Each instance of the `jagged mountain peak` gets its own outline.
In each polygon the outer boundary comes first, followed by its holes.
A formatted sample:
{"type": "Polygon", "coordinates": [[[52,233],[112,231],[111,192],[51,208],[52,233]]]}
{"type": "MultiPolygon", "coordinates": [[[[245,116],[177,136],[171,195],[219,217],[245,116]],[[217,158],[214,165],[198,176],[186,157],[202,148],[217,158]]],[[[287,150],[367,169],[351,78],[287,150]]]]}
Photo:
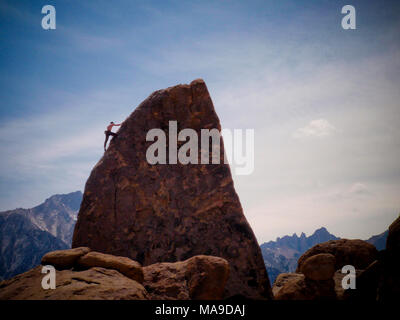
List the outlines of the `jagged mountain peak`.
{"type": "Polygon", "coordinates": [[[324,227],[322,227],[314,231],[314,234],[324,234],[329,233],[327,229],[324,227]]]}
{"type": "Polygon", "coordinates": [[[65,206],[74,211],[78,211],[79,209],[82,198],[82,194],[83,195],[81,191],[77,191],[66,194],[57,194],[53,195],[45,200],[45,202],[36,207],[52,205],[56,205],[60,204],[65,206]]]}

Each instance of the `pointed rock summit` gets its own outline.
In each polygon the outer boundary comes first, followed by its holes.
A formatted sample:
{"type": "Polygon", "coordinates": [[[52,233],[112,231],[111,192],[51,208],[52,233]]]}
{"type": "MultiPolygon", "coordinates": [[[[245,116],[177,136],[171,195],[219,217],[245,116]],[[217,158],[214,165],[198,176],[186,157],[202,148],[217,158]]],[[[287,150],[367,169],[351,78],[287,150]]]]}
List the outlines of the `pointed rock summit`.
{"type": "MultiPolygon", "coordinates": [[[[102,158],[93,169],[86,184],[73,239],[73,247],[86,246],[103,253],[129,257],[145,266],[159,262],[172,262],[185,260],[196,255],[210,255],[225,258],[229,263],[230,274],[225,287],[224,297],[241,296],[252,298],[271,298],[271,289],[259,246],[253,233],[245,217],[238,197],[235,191],[229,165],[223,163],[224,148],[221,140],[220,164],[149,164],[146,159],[146,150],[154,141],[146,141],[146,134],[150,129],[159,128],[165,132],[167,144],[169,140],[169,121],[177,121],[178,131],[187,128],[195,129],[200,140],[200,129],[222,129],[204,80],[198,79],[187,85],[179,85],[154,92],[124,121],[119,131],[102,158]]],[[[178,146],[184,142],[178,142],[178,146]]]]}

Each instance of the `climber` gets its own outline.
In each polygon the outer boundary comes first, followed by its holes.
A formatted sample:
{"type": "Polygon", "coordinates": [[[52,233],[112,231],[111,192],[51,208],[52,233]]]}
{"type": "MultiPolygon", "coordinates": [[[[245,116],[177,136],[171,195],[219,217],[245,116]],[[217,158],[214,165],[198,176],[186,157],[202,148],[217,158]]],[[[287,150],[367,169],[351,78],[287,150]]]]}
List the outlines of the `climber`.
{"type": "Polygon", "coordinates": [[[106,145],[110,135],[117,138],[118,134],[111,131],[114,125],[115,126],[119,126],[122,124],[116,124],[113,122],[109,122],[111,123],[107,126],[107,130],[104,132],[105,134],[104,151],[106,151],[106,145]]]}

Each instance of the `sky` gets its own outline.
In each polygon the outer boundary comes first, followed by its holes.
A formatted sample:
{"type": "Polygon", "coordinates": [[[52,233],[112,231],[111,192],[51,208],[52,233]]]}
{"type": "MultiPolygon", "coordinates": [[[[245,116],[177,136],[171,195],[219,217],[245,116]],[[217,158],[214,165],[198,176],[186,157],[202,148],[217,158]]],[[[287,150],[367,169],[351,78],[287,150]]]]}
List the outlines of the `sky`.
{"type": "Polygon", "coordinates": [[[246,216],[260,243],[288,234],[305,232],[308,236],[316,229],[323,226],[338,237],[365,239],[384,231],[400,213],[400,2],[393,0],[342,0],[184,1],[20,1],[0,0],[0,139],[1,149],[0,172],[0,210],[35,206],[54,194],[82,190],[91,170],[103,154],[104,127],[111,121],[121,122],[153,91],[200,78],[205,80],[223,129],[255,129],[255,171],[249,176],[232,176],[246,216]],[[343,30],[341,7],[351,3],[356,9],[356,30],[343,30]],[[44,30],[41,25],[43,5],[52,4],[56,10],[56,30],[44,30]]]}

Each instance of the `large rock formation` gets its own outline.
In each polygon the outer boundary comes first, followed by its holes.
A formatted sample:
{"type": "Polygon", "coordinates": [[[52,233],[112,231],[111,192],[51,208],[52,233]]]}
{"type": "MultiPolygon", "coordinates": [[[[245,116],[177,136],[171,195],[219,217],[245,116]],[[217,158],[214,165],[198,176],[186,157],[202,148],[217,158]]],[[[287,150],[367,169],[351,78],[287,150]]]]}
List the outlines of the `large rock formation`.
{"type": "Polygon", "coordinates": [[[73,247],[86,246],[100,252],[129,257],[145,266],[158,262],[173,262],[187,259],[196,255],[211,255],[225,258],[230,264],[230,276],[226,285],[225,297],[239,295],[251,298],[271,298],[271,290],[261,253],[254,235],[243,213],[239,199],[234,188],[229,166],[223,163],[224,147],[221,139],[220,164],[149,164],[146,159],[146,150],[154,142],[146,142],[146,134],[150,129],[159,128],[165,131],[169,145],[168,121],[177,121],[178,132],[185,128],[192,128],[200,135],[200,129],[221,128],[206,86],[203,80],[195,80],[189,85],[181,85],[154,92],[124,121],[118,132],[119,136],[111,141],[110,146],[102,158],[93,169],[87,182],[73,237],[73,247]]]}

